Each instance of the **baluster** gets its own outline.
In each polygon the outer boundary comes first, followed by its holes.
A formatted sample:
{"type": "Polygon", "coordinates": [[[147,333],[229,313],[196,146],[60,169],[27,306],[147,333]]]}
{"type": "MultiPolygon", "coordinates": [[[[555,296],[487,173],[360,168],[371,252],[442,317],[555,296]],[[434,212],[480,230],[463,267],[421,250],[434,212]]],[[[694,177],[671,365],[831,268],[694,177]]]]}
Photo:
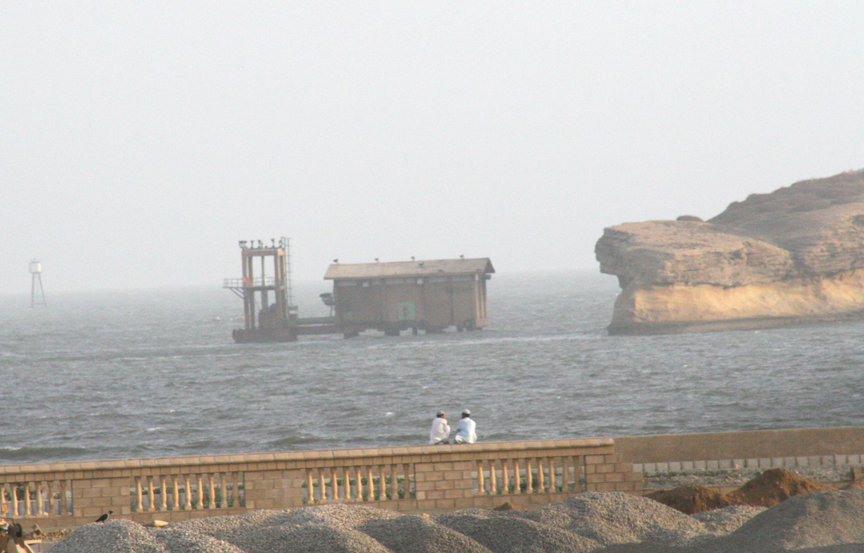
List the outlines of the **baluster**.
{"type": "Polygon", "coordinates": [[[557,488],[556,481],[557,477],[556,475],[555,458],[551,456],[548,460],[549,479],[550,491],[552,493],[557,493],[557,488]]]}
{"type": "Polygon", "coordinates": [[[215,480],[215,474],[211,472],[208,476],[208,490],[209,494],[208,509],[216,509],[215,480]]]}
{"type": "Polygon", "coordinates": [[[320,501],[324,504],[327,500],[326,488],[325,471],[323,467],[318,469],[319,482],[320,494],[320,501]]]}
{"type": "Polygon", "coordinates": [[[411,499],[411,478],[410,463],[403,463],[403,499],[411,499]]]}
{"type": "Polygon", "coordinates": [[[375,501],[375,489],[373,475],[373,468],[370,464],[367,468],[367,491],[368,501],[375,501]]]}
{"type": "Polygon", "coordinates": [[[24,516],[30,516],[32,512],[31,495],[31,484],[29,481],[24,483],[24,495],[25,493],[24,502],[24,508],[25,512],[24,516]]]}
{"type": "Polygon", "coordinates": [[[339,491],[338,471],[338,467],[332,467],[330,470],[331,477],[332,497],[334,503],[339,501],[339,491]]]}
{"type": "Polygon", "coordinates": [[[478,460],[477,463],[477,477],[478,495],[482,495],[485,494],[485,484],[484,471],[482,461],[478,460]]]}
{"type": "Polygon", "coordinates": [[[386,500],[386,478],[384,465],[378,465],[379,481],[379,500],[382,501],[386,500]]]}
{"type": "Polygon", "coordinates": [[[155,477],[153,475],[146,476],[147,482],[148,504],[146,509],[149,513],[155,511],[155,490],[154,481],[155,477]]]}
{"type": "Polygon", "coordinates": [[[311,468],[305,469],[306,476],[307,498],[307,504],[315,504],[314,489],[314,485],[313,472],[311,468]]]}
{"type": "Polygon", "coordinates": [[[343,468],[344,480],[344,484],[343,489],[344,499],[347,503],[353,501],[353,490],[352,486],[351,477],[354,472],[350,466],[346,466],[343,468]]]}
{"type": "Polygon", "coordinates": [[[44,501],[43,497],[44,489],[44,481],[40,480],[34,483],[36,491],[36,511],[35,516],[42,516],[44,513],[44,501]]]}
{"type": "Polygon", "coordinates": [[[544,475],[545,463],[546,459],[541,458],[537,460],[538,472],[538,493],[545,493],[545,480],[544,475]]]}
{"type": "Polygon", "coordinates": [[[168,484],[164,475],[159,475],[160,502],[160,511],[168,511],[167,496],[167,488],[168,484]]]}
{"type": "Polygon", "coordinates": [[[135,507],[135,512],[143,512],[142,499],[142,493],[141,476],[134,477],[135,487],[135,500],[136,498],[135,507]]]}
{"type": "Polygon", "coordinates": [[[184,500],[185,498],[184,506],[185,510],[192,510],[192,480],[190,477],[193,475],[187,474],[183,476],[185,486],[184,487],[184,500]]]}
{"type": "Polygon", "coordinates": [[[533,460],[529,459],[526,462],[526,493],[534,493],[533,486],[533,460]]]}
{"type": "Polygon", "coordinates": [[[179,492],[178,479],[177,475],[172,475],[172,485],[173,483],[172,492],[172,510],[179,510],[180,506],[179,497],[179,492]]]}
{"type": "Polygon", "coordinates": [[[510,494],[509,485],[510,480],[509,477],[509,461],[505,458],[502,462],[503,491],[504,494],[510,494]]]}
{"type": "Polygon", "coordinates": [[[519,459],[513,459],[514,469],[514,487],[515,485],[514,494],[521,494],[521,477],[520,470],[521,470],[520,466],[519,459]]]}

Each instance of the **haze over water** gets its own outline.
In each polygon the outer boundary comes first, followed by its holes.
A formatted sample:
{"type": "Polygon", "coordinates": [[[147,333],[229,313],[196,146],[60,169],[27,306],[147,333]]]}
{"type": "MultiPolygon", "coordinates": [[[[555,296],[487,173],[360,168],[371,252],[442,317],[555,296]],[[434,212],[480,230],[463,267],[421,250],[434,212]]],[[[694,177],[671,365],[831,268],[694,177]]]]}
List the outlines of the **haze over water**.
{"type": "MultiPolygon", "coordinates": [[[[454,426],[461,408],[474,411],[480,441],[862,425],[864,382],[860,377],[864,354],[864,322],[759,330],[639,337],[609,337],[605,331],[618,290],[614,278],[584,272],[495,275],[489,284],[490,327],[480,332],[391,337],[372,332],[347,341],[341,335],[308,337],[289,344],[234,345],[230,330],[242,325],[242,302],[226,290],[200,288],[164,291],[48,296],[48,309],[29,309],[29,297],[0,297],[0,372],[6,393],[0,405],[0,463],[426,444],[433,413],[444,408],[454,426]]],[[[327,314],[317,297],[327,283],[298,285],[297,298],[303,316],[327,314]]]]}

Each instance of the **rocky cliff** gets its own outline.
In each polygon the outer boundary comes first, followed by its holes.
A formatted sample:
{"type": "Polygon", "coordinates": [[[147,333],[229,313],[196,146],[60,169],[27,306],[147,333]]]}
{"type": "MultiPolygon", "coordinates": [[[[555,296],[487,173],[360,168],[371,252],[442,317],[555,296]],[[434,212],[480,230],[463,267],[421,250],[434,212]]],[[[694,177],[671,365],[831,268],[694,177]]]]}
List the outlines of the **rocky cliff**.
{"type": "Polygon", "coordinates": [[[732,203],[724,212],[705,222],[688,215],[673,221],[653,221],[623,224],[605,229],[594,250],[602,273],[617,275],[622,290],[615,304],[610,333],[647,333],[728,328],[743,328],[858,317],[864,315],[864,169],[830,177],[799,182],[768,194],[753,194],[743,201],[732,203]]]}

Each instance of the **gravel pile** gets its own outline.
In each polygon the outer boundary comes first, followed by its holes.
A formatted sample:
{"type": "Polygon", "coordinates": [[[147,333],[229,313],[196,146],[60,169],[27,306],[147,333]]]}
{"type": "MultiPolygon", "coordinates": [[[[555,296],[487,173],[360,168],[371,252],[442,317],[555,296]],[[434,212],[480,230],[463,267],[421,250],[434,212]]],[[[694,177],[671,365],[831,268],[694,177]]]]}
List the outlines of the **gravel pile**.
{"type": "Polygon", "coordinates": [[[724,539],[714,543],[708,551],[712,553],[768,553],[797,550],[833,552],[843,551],[853,544],[858,548],[853,550],[859,552],[864,551],[864,489],[833,492],[816,492],[795,496],[756,515],[724,539]]]}
{"type": "Polygon", "coordinates": [[[600,544],[594,540],[575,534],[554,526],[544,525],[526,518],[489,511],[467,510],[435,517],[436,522],[465,535],[496,553],[541,553],[550,552],[587,553],[599,548],[600,544]]]}
{"type": "Polygon", "coordinates": [[[705,532],[704,525],[692,517],[650,499],[621,492],[602,493],[594,492],[572,497],[562,502],[542,507],[537,512],[524,511],[519,513],[542,524],[556,526],[573,533],[587,537],[605,545],[648,541],[666,545],[682,545],[688,543],[695,537],[705,532]]]}
{"type": "Polygon", "coordinates": [[[158,530],[120,519],[81,527],[47,550],[51,553],[454,553],[768,553],[794,551],[812,553],[864,553],[864,489],[832,492],[817,492],[795,496],[770,509],[742,506],[734,506],[690,516],[649,499],[622,493],[587,493],[532,511],[493,511],[470,509],[434,516],[407,515],[361,506],[331,505],[281,511],[258,511],[244,515],[188,520],[158,530]]]}
{"type": "Polygon", "coordinates": [[[743,524],[756,515],[766,510],[766,507],[743,505],[735,505],[720,509],[696,513],[690,516],[703,523],[706,531],[713,534],[721,535],[730,533],[736,530],[743,524]]]}
{"type": "Polygon", "coordinates": [[[52,547],[49,551],[55,553],[93,553],[97,552],[114,553],[168,553],[167,549],[156,539],[152,532],[137,523],[120,519],[99,523],[90,523],[74,531],[52,547]]]}

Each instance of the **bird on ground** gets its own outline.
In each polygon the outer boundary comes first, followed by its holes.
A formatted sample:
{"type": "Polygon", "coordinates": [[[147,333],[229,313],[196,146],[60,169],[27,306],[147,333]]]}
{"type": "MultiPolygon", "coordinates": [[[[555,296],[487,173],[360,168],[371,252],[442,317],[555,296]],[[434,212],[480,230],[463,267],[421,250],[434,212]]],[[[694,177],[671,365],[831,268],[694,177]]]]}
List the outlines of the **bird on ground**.
{"type": "Polygon", "coordinates": [[[113,510],[109,510],[108,513],[102,514],[95,522],[99,523],[104,522],[109,519],[110,515],[113,514],[113,510]]]}

